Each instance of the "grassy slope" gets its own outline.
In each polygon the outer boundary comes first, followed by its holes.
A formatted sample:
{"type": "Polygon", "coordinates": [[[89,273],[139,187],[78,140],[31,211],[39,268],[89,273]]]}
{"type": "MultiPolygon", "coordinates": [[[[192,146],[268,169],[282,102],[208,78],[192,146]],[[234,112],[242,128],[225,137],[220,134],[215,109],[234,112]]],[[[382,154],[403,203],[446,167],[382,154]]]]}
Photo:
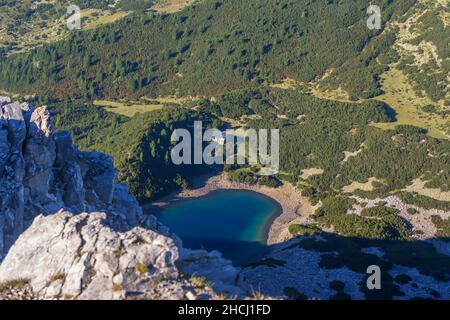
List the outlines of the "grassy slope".
{"type": "Polygon", "coordinates": [[[177,12],[190,5],[196,1],[197,0],[160,0],[155,4],[156,5],[152,8],[158,12],[168,13],[172,13],[177,12]]]}
{"type": "Polygon", "coordinates": [[[435,105],[432,100],[425,96],[420,98],[412,87],[404,73],[396,69],[393,69],[382,75],[382,80],[384,94],[376,98],[389,104],[397,113],[396,117],[398,121],[391,123],[374,124],[374,126],[384,129],[393,129],[395,126],[404,124],[411,125],[427,129],[432,137],[444,139],[450,139],[450,133],[447,132],[450,126],[450,120],[448,116],[446,117],[435,114],[425,113],[421,108],[428,105],[435,105]]]}
{"type": "Polygon", "coordinates": [[[146,97],[142,97],[139,101],[135,101],[121,100],[117,101],[101,100],[95,100],[93,103],[94,105],[102,107],[107,111],[126,116],[127,117],[132,117],[138,113],[143,113],[150,112],[163,109],[172,106],[177,106],[181,105],[185,103],[192,103],[195,105],[197,99],[190,97],[179,98],[173,97],[161,97],[153,99],[146,97]]]}
{"type": "MultiPolygon", "coordinates": [[[[46,61],[46,52],[41,50],[35,54],[13,61],[13,65],[5,65],[2,85],[14,90],[33,92],[57,98],[87,96],[104,97],[116,99],[126,97],[135,99],[144,95],[155,96],[176,94],[185,95],[211,95],[243,87],[255,87],[265,80],[275,81],[288,77],[307,82],[321,77],[331,68],[346,65],[346,77],[340,79],[334,74],[335,82],[341,82],[353,95],[372,96],[380,92],[375,77],[382,69],[369,53],[375,47],[379,53],[388,48],[391,34],[380,36],[378,31],[371,31],[365,26],[367,0],[359,0],[351,2],[309,2],[304,0],[292,3],[285,1],[233,1],[219,2],[206,0],[182,12],[171,15],[136,15],[87,34],[76,34],[71,38],[72,44],[60,43],[45,49],[58,57],[55,65],[46,61]],[[11,74],[15,63],[23,66],[19,73],[25,74],[23,78],[11,74]],[[44,71],[30,65],[32,60],[41,62],[41,69],[45,67],[49,79],[43,76],[44,71]],[[115,59],[126,56],[125,66],[119,66],[115,59]],[[89,65],[85,62],[89,56],[93,62],[89,65]]],[[[383,6],[387,17],[399,16],[415,1],[405,0],[390,2],[386,0],[383,6]]]]}
{"type": "MultiPolygon", "coordinates": [[[[46,44],[55,42],[65,38],[68,33],[64,16],[68,6],[77,2],[65,0],[51,0],[44,2],[54,6],[42,11],[42,15],[38,10],[33,13],[28,10],[34,6],[33,1],[29,0],[17,0],[8,5],[6,1],[4,6],[0,6],[0,49],[4,48],[8,48],[7,53],[8,55],[27,52],[39,46],[46,44]],[[25,16],[26,12],[30,13],[25,16]],[[16,23],[20,20],[20,24],[16,23]]],[[[83,7],[81,13],[83,30],[87,30],[94,29],[102,25],[111,23],[124,17],[131,13],[131,12],[118,9],[102,8],[92,5],[92,7],[83,7]]],[[[180,10],[187,6],[192,4],[193,0],[161,0],[155,2],[153,9],[162,13],[168,12],[172,13],[180,10]]]]}
{"type": "Polygon", "coordinates": [[[99,100],[94,101],[94,105],[98,106],[102,106],[107,111],[122,115],[129,117],[132,117],[138,113],[142,113],[149,112],[162,109],[164,106],[160,104],[146,104],[118,102],[115,101],[99,100]]]}

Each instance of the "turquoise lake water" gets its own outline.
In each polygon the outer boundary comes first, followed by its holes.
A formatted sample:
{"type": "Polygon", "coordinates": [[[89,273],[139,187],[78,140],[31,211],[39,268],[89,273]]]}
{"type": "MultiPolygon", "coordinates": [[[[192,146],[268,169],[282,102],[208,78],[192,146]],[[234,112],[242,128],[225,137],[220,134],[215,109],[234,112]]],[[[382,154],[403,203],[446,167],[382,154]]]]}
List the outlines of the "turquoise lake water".
{"type": "Polygon", "coordinates": [[[235,265],[241,265],[255,261],[261,258],[267,250],[266,242],[269,228],[272,222],[281,211],[281,206],[268,197],[254,192],[237,190],[220,190],[211,193],[206,196],[193,199],[184,200],[168,206],[156,215],[159,220],[182,239],[185,247],[195,249],[217,250],[221,252],[225,258],[232,260],[235,265]]]}

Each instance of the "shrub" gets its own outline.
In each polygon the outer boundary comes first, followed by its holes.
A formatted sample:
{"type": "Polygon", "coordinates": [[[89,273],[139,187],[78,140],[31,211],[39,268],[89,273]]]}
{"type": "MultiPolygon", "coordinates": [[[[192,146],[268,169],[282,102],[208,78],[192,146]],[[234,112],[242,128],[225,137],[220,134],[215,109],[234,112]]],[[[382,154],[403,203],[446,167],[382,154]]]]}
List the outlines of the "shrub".
{"type": "Polygon", "coordinates": [[[141,263],[137,263],[139,264],[136,264],[135,269],[136,272],[142,275],[146,275],[148,272],[148,268],[145,264],[141,263]]]}
{"type": "Polygon", "coordinates": [[[283,266],[287,263],[284,261],[271,258],[268,258],[257,262],[256,262],[248,264],[245,266],[248,267],[255,268],[259,266],[267,266],[273,268],[280,267],[278,266],[283,266]]]}
{"type": "Polygon", "coordinates": [[[450,219],[445,220],[440,217],[441,216],[434,215],[436,216],[432,216],[432,221],[436,228],[437,229],[436,236],[443,238],[445,238],[445,240],[450,241],[450,219]]]}
{"type": "Polygon", "coordinates": [[[123,290],[123,286],[120,284],[113,283],[112,288],[113,291],[116,292],[121,291],[123,290]]]}
{"type": "Polygon", "coordinates": [[[30,282],[26,279],[20,278],[16,279],[10,280],[4,282],[0,282],[0,293],[5,292],[3,291],[9,290],[15,288],[19,288],[24,286],[28,284],[30,282]]]}
{"type": "Polygon", "coordinates": [[[332,213],[335,212],[340,212],[349,207],[349,203],[345,206],[337,206],[337,211],[330,211],[329,207],[329,203],[324,203],[323,207],[319,209],[315,216],[316,220],[321,224],[328,227],[333,226],[338,233],[345,236],[358,237],[369,239],[376,239],[380,240],[393,239],[405,239],[409,237],[411,233],[408,224],[402,218],[397,215],[396,209],[379,206],[371,208],[364,208],[360,216],[353,214],[332,213]]]}
{"type": "Polygon", "coordinates": [[[198,287],[209,287],[213,285],[204,277],[198,277],[194,276],[190,278],[190,282],[193,286],[198,287]]]}
{"type": "Polygon", "coordinates": [[[437,112],[437,108],[433,105],[427,105],[422,107],[422,111],[426,112],[427,113],[435,113],[437,112]]]}
{"type": "Polygon", "coordinates": [[[66,273],[62,272],[59,272],[59,273],[52,275],[49,280],[49,283],[52,283],[60,280],[63,281],[64,281],[66,277],[66,273]]]}
{"type": "Polygon", "coordinates": [[[432,208],[448,211],[450,211],[450,201],[441,201],[415,193],[407,192],[398,192],[394,194],[396,195],[403,201],[408,204],[414,205],[421,208],[428,209],[434,209],[432,208]]]}
{"type": "Polygon", "coordinates": [[[315,225],[309,225],[291,224],[288,229],[291,234],[295,236],[302,235],[310,236],[319,233],[323,231],[315,225]]]}
{"type": "Polygon", "coordinates": [[[301,293],[296,289],[291,287],[286,287],[285,289],[284,287],[283,293],[291,300],[307,300],[308,298],[305,294],[301,293]]]}
{"type": "Polygon", "coordinates": [[[339,292],[343,291],[345,287],[345,284],[341,281],[337,280],[333,280],[335,281],[330,282],[329,286],[330,288],[331,289],[336,291],[339,292]]]}
{"type": "Polygon", "coordinates": [[[412,281],[412,279],[409,275],[403,274],[398,274],[394,279],[395,282],[401,284],[406,284],[412,281]]]}

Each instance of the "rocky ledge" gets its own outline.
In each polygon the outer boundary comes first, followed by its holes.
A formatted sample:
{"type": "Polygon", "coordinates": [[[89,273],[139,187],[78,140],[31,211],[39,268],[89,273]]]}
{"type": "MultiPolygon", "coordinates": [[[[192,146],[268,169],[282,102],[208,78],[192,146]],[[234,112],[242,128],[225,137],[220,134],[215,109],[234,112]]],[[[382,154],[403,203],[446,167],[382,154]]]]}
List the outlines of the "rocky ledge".
{"type": "Polygon", "coordinates": [[[0,97],[0,299],[212,299],[224,295],[241,295],[246,294],[234,285],[238,272],[229,261],[223,259],[219,253],[184,249],[180,240],[157,222],[153,216],[145,215],[134,197],[129,194],[126,186],[115,183],[117,173],[111,157],[97,152],[81,152],[73,144],[68,132],[55,132],[50,114],[46,107],[35,108],[27,103],[12,102],[8,97],[0,97]]]}

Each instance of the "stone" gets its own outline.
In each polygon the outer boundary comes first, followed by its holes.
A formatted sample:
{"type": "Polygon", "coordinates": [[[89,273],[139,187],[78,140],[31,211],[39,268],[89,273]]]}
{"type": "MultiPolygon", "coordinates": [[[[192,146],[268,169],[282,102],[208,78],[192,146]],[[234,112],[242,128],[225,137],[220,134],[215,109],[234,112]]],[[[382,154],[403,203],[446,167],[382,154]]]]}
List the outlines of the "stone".
{"type": "Polygon", "coordinates": [[[61,175],[64,187],[63,188],[63,201],[66,206],[71,208],[78,212],[83,212],[85,209],[84,200],[85,202],[85,191],[81,174],[80,168],[77,163],[73,163],[64,167],[64,170],[61,175]]]}
{"type": "Polygon", "coordinates": [[[112,157],[96,152],[84,152],[79,155],[79,159],[81,166],[83,178],[86,182],[87,188],[93,189],[101,201],[106,204],[111,204],[113,198],[113,194],[115,186],[115,182],[117,175],[117,171],[113,166],[113,161],[112,157]]]}
{"type": "Polygon", "coordinates": [[[233,284],[237,278],[239,273],[239,269],[233,266],[231,262],[222,258],[222,255],[216,251],[209,252],[202,250],[181,249],[180,252],[181,260],[179,266],[183,273],[192,276],[206,277],[212,284],[213,289],[217,292],[224,293],[231,295],[242,296],[245,292],[233,284]]]}
{"type": "Polygon", "coordinates": [[[48,110],[44,107],[36,108],[31,117],[28,132],[24,149],[24,156],[26,167],[26,176],[24,180],[24,185],[29,189],[31,198],[36,198],[41,201],[45,201],[49,198],[48,194],[50,187],[50,182],[53,177],[52,170],[56,154],[55,147],[55,143],[53,139],[53,125],[48,110]]]}
{"type": "Polygon", "coordinates": [[[142,215],[142,210],[137,201],[135,197],[131,196],[129,193],[128,186],[123,184],[119,184],[115,186],[112,203],[117,210],[122,212],[125,211],[128,213],[126,217],[127,221],[130,225],[136,225],[139,219],[142,215]]]}
{"type": "Polygon", "coordinates": [[[8,121],[8,140],[12,151],[18,151],[22,148],[22,144],[25,139],[26,131],[26,125],[23,114],[22,109],[20,104],[16,102],[16,103],[9,104],[2,107],[3,111],[3,118],[8,121]]]}
{"type": "Polygon", "coordinates": [[[142,291],[144,296],[150,295],[151,283],[157,285],[161,278],[176,279],[179,275],[175,263],[178,258],[178,250],[173,240],[154,231],[136,227],[124,233],[117,232],[110,227],[106,213],[85,213],[77,215],[62,210],[55,215],[37,217],[31,227],[25,231],[14,245],[0,267],[0,282],[14,278],[30,279],[30,284],[34,292],[44,298],[59,298],[70,296],[81,299],[114,299],[114,293],[118,286],[112,287],[120,277],[124,292],[142,291]]]}
{"type": "Polygon", "coordinates": [[[56,156],[55,165],[59,170],[57,177],[59,177],[60,189],[62,192],[62,199],[65,205],[73,209],[77,212],[83,212],[85,209],[85,190],[80,167],[75,160],[77,151],[73,145],[69,132],[61,132],[55,134],[54,138],[56,147],[56,156]]]}
{"type": "Polygon", "coordinates": [[[75,155],[76,151],[74,146],[72,142],[72,139],[68,131],[60,132],[55,133],[54,137],[56,148],[56,165],[63,166],[68,163],[73,163],[75,160],[75,155]]]}

